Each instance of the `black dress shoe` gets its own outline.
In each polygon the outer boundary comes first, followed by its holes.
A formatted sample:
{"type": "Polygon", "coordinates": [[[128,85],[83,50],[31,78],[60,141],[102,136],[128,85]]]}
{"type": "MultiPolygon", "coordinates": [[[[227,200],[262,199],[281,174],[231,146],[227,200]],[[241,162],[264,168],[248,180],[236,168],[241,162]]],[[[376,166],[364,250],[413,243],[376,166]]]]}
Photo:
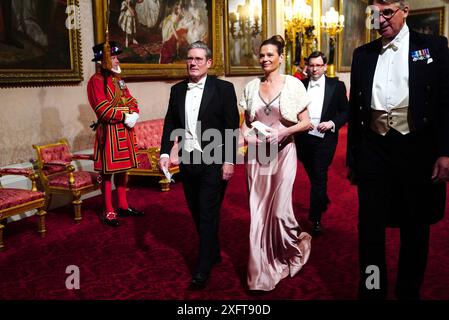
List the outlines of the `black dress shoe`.
{"type": "Polygon", "coordinates": [[[322,231],[322,227],[320,222],[318,221],[314,221],[313,224],[312,233],[315,235],[317,235],[321,233],[322,231]]]}
{"type": "Polygon", "coordinates": [[[122,208],[117,209],[117,213],[119,217],[136,217],[143,216],[145,212],[137,210],[131,207],[127,208],[129,209],[120,209],[122,208]]]}
{"type": "Polygon", "coordinates": [[[189,286],[189,290],[200,290],[206,287],[209,278],[209,274],[198,272],[200,273],[195,273],[192,278],[189,286]]]}
{"type": "Polygon", "coordinates": [[[104,224],[115,227],[117,227],[121,224],[120,223],[115,212],[108,212],[104,214],[102,219],[104,224]]]}

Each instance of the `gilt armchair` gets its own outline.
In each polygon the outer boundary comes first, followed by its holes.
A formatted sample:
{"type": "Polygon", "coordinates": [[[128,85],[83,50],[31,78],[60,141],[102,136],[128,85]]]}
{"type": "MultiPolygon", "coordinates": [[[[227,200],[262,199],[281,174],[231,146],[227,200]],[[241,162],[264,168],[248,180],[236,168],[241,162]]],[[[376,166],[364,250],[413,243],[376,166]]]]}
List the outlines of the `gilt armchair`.
{"type": "Polygon", "coordinates": [[[68,143],[66,139],[62,139],[55,143],[44,145],[32,145],[37,153],[37,167],[39,178],[47,196],[47,201],[46,206],[49,207],[51,200],[53,194],[67,194],[72,196],[72,203],[74,210],[74,219],[77,224],[82,220],[81,212],[81,207],[82,203],[81,196],[96,191],[99,187],[99,175],[95,172],[76,170],[72,162],[74,160],[93,160],[93,155],[71,154],[68,143]]]}
{"type": "Polygon", "coordinates": [[[0,170],[0,177],[8,175],[19,175],[28,177],[31,181],[31,190],[15,188],[3,188],[1,184],[1,178],[0,181],[0,250],[3,250],[4,246],[3,241],[3,231],[6,224],[6,220],[10,217],[24,213],[32,210],[37,209],[38,223],[38,231],[42,237],[45,236],[46,231],[45,224],[45,217],[46,213],[45,208],[45,194],[37,190],[36,183],[37,176],[32,169],[19,169],[5,168],[0,170]]]}
{"type": "MultiPolygon", "coordinates": [[[[155,119],[138,122],[134,128],[136,134],[138,149],[137,157],[138,159],[138,167],[131,169],[126,173],[130,176],[136,175],[143,176],[154,176],[160,178],[159,182],[162,191],[169,191],[170,185],[170,181],[167,180],[159,168],[158,163],[160,156],[160,145],[163,129],[164,119],[155,119]]],[[[178,147],[176,142],[172,149],[170,156],[172,163],[178,163],[178,147]]],[[[172,164],[169,169],[169,171],[172,175],[179,172],[179,166],[172,164]]]]}

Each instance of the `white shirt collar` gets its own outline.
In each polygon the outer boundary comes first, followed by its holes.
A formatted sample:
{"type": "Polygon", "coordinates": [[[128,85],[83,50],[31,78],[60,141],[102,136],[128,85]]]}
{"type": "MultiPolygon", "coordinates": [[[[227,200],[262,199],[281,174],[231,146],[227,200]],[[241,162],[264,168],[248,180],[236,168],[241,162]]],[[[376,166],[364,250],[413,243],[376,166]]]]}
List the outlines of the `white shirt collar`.
{"type": "Polygon", "coordinates": [[[388,48],[392,48],[396,52],[405,41],[409,34],[409,29],[406,23],[404,23],[403,27],[393,40],[386,44],[382,42],[384,51],[388,49],[388,48]]]}
{"type": "Polygon", "coordinates": [[[189,79],[190,80],[187,82],[192,83],[198,84],[204,86],[205,83],[207,78],[207,74],[197,82],[194,82],[189,79]]]}
{"type": "Polygon", "coordinates": [[[324,87],[325,83],[325,78],[324,73],[319,79],[315,81],[312,78],[310,81],[309,85],[311,88],[315,86],[322,87],[324,87]]]}

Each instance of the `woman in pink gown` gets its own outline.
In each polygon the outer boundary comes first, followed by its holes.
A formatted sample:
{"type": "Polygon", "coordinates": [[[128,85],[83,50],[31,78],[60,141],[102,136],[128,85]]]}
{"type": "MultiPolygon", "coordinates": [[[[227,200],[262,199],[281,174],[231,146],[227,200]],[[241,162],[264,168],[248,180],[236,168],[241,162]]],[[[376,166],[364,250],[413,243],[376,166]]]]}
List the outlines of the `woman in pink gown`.
{"type": "Polygon", "coordinates": [[[245,121],[242,127],[242,133],[248,145],[248,153],[245,161],[249,194],[249,204],[251,216],[250,243],[247,280],[249,289],[268,291],[273,290],[279,281],[289,275],[294,276],[308,260],[311,247],[311,237],[307,232],[302,232],[293,212],[292,199],[292,191],[297,169],[296,149],[293,138],[294,133],[310,130],[311,126],[307,109],[309,101],[304,87],[300,81],[292,76],[280,74],[280,66],[283,60],[284,41],[281,36],[275,36],[264,41],[260,48],[259,62],[265,73],[263,77],[254,79],[246,85],[239,105],[245,110],[245,121]],[[256,120],[269,127],[263,136],[251,126],[256,120]],[[268,148],[269,162],[265,155],[268,148]]]}

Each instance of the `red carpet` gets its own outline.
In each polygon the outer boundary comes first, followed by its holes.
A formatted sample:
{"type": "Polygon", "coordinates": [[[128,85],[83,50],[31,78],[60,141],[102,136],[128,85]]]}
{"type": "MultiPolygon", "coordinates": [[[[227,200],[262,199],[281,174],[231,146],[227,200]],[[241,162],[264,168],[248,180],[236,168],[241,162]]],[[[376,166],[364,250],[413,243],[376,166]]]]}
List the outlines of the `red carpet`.
{"type": "MultiPolygon", "coordinates": [[[[236,166],[236,173],[229,186],[222,211],[220,230],[223,261],[213,269],[209,286],[201,292],[191,292],[187,290],[191,270],[195,263],[197,239],[193,224],[187,209],[180,183],[173,184],[170,192],[163,193],[158,190],[157,181],[147,178],[134,180],[130,187],[129,198],[132,205],[147,212],[144,218],[124,218],[122,226],[116,229],[102,225],[95,214],[102,208],[99,196],[83,202],[83,219],[80,225],[74,224],[71,206],[51,211],[47,217],[47,236],[41,240],[36,231],[37,225],[34,217],[7,224],[5,235],[5,251],[0,253],[0,300],[21,299],[60,299],[65,300],[88,299],[143,299],[162,300],[197,299],[220,300],[225,299],[280,300],[356,299],[357,285],[357,239],[356,218],[357,206],[356,189],[346,181],[345,154],[345,131],[342,131],[338,150],[329,174],[329,193],[332,203],[323,220],[324,234],[312,240],[312,253],[308,263],[297,276],[282,280],[274,291],[262,294],[250,294],[246,288],[246,270],[248,247],[249,216],[243,165],[236,166]],[[80,290],[66,290],[66,268],[71,264],[80,268],[80,290]]],[[[449,224],[447,219],[432,227],[428,268],[422,294],[423,299],[449,299],[449,224]]],[[[294,192],[294,206],[297,217],[305,230],[311,230],[307,220],[309,184],[301,164],[298,169],[294,192]]],[[[390,270],[390,289],[394,288],[399,232],[391,229],[388,233],[388,262],[390,270]]]]}

